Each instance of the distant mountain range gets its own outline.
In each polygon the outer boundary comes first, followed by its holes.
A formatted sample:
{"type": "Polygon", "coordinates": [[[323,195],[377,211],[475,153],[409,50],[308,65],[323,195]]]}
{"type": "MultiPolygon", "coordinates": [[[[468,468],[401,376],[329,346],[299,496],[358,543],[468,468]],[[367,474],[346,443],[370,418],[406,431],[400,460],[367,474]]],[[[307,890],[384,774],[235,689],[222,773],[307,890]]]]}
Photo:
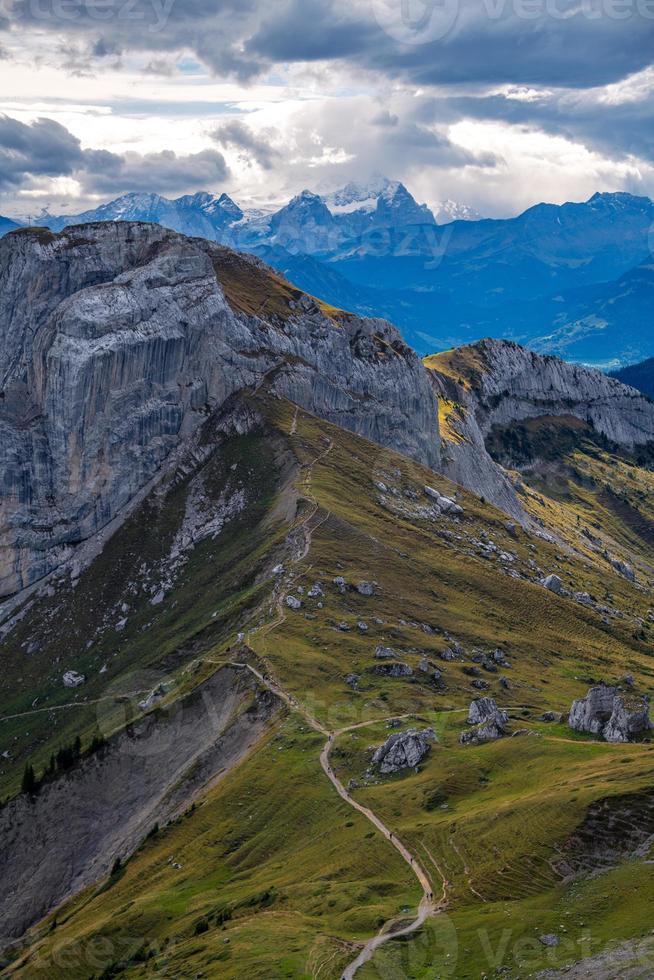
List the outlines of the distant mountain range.
{"type": "Polygon", "coordinates": [[[5,234],[20,227],[18,223],[6,217],[0,216],[0,236],[5,234]]]}
{"type": "Polygon", "coordinates": [[[447,200],[433,210],[417,202],[403,184],[380,176],[364,184],[351,183],[338,191],[320,195],[305,189],[282,208],[243,209],[225,193],[217,196],[204,192],[170,200],[155,194],[128,194],[98,208],[75,215],[42,215],[38,221],[56,232],[71,224],[101,221],[136,220],[155,222],[182,233],[214,240],[256,254],[315,296],[363,315],[383,316],[399,326],[407,339],[421,354],[441,350],[487,336],[510,339],[573,360],[612,369],[654,355],[652,312],[654,308],[654,267],[651,251],[654,235],[654,202],[625,193],[596,194],[586,203],[540,204],[509,220],[482,219],[471,209],[447,200]]]}
{"type": "Polygon", "coordinates": [[[654,401],[654,358],[649,358],[646,361],[612,372],[612,376],[623,383],[635,388],[654,401]]]}

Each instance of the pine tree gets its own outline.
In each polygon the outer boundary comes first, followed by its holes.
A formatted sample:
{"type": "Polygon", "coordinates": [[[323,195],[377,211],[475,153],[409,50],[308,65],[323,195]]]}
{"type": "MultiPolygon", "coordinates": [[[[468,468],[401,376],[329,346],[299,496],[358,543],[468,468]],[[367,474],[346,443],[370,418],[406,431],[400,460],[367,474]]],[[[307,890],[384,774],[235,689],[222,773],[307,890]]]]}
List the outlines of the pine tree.
{"type": "Polygon", "coordinates": [[[37,792],[38,786],[33,766],[30,764],[26,764],[23,776],[21,789],[23,793],[26,793],[32,796],[37,792]]]}

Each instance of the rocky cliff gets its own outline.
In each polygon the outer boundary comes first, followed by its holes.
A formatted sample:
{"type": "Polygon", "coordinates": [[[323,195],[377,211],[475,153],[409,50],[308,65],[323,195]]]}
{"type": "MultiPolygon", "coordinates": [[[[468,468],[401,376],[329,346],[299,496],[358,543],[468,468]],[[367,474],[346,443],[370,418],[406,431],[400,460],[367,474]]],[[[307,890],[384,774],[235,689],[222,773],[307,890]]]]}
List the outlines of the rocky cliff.
{"type": "Polygon", "coordinates": [[[57,236],[44,229],[22,229],[0,241],[0,453],[5,463],[0,494],[0,596],[15,592],[44,576],[72,554],[76,545],[107,525],[163,467],[176,447],[192,438],[207,415],[238,390],[262,384],[320,416],[433,467],[439,463],[437,400],[419,360],[386,321],[361,319],[333,309],[300,292],[260,262],[200,239],[190,239],[152,224],[120,223],[68,228],[57,236]]]}
{"type": "Polygon", "coordinates": [[[522,509],[512,484],[503,471],[491,458],[486,449],[486,441],[493,428],[543,416],[564,416],[578,418],[614,444],[628,450],[654,442],[654,404],[639,392],[598,371],[565,362],[557,358],[541,356],[512,342],[485,340],[426,359],[426,363],[442,405],[443,428],[442,470],[450,478],[484,496],[511,515],[520,517],[522,509]]]}

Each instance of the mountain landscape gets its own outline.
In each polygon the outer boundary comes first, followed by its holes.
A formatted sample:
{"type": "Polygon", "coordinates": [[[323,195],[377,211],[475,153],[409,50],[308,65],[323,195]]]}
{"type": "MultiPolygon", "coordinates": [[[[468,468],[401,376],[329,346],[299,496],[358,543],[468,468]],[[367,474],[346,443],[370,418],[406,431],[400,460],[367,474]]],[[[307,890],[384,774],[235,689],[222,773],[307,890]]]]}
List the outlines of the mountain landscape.
{"type": "Polygon", "coordinates": [[[93,214],[10,231],[0,240],[0,662],[0,970],[16,978],[206,977],[327,979],[651,977],[654,819],[650,701],[654,688],[654,403],[632,383],[504,339],[480,339],[465,310],[487,317],[546,295],[564,297],[556,344],[590,344],[592,315],[634,355],[647,335],[649,199],[599,194],[584,205],[539,206],[511,221],[438,221],[401,186],[384,181],[325,197],[306,192],[273,213],[247,214],[225,197],[123,199],[93,214]],[[420,298],[443,318],[419,332],[420,298]],[[467,341],[433,353],[429,337],[454,335],[467,341]],[[394,306],[408,311],[401,332],[387,321],[394,306]]]}
{"type": "Polygon", "coordinates": [[[607,369],[636,362],[654,354],[650,325],[652,306],[652,236],[654,205],[650,199],[625,193],[597,194],[583,204],[537,205],[512,219],[481,219],[473,210],[449,201],[433,210],[417,202],[402,183],[377,177],[365,184],[350,183],[338,191],[320,195],[305,190],[281,208],[243,209],[224,193],[217,197],[205,192],[170,200],[155,194],[129,194],[91,211],[56,218],[46,213],[37,220],[51,230],[100,221],[146,221],[257,255],[312,295],[365,316],[387,318],[400,328],[406,341],[423,355],[490,336],[520,342],[540,352],[607,369]]]}

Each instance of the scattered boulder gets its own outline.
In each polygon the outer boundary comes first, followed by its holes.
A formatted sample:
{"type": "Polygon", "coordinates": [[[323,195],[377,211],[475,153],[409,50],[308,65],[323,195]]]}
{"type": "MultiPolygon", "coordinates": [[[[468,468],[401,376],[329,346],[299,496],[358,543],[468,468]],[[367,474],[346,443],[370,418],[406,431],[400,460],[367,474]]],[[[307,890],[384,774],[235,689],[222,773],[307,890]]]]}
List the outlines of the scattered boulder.
{"type": "Polygon", "coordinates": [[[509,680],[507,677],[501,676],[499,679],[500,686],[506,690],[511,690],[511,685],[509,680]]]}
{"type": "Polygon", "coordinates": [[[337,629],[342,632],[350,632],[350,627],[348,623],[346,622],[342,622],[338,624],[337,629]]]}
{"type": "Polygon", "coordinates": [[[547,711],[541,715],[541,720],[548,723],[559,723],[562,721],[563,717],[562,713],[557,712],[553,711],[547,711]]]}
{"type": "Polygon", "coordinates": [[[652,727],[649,715],[649,702],[647,698],[621,694],[616,688],[606,685],[600,685],[590,689],[586,697],[575,701],[572,706],[569,718],[569,725],[573,730],[602,736],[607,742],[630,742],[634,737],[647,733],[652,727]]]}
{"type": "Polygon", "coordinates": [[[636,697],[632,695],[619,695],[615,698],[612,715],[603,733],[604,739],[608,742],[619,743],[632,741],[634,737],[647,733],[652,727],[649,715],[649,703],[647,699],[636,697]]]}
{"type": "Polygon", "coordinates": [[[422,730],[412,729],[403,732],[390,735],[386,742],[375,751],[372,761],[374,765],[378,766],[380,773],[385,775],[398,772],[408,768],[415,768],[427,754],[432,744],[436,739],[436,734],[432,728],[422,730]]]}
{"type": "Polygon", "coordinates": [[[480,679],[476,679],[471,682],[471,686],[475,688],[476,690],[485,691],[490,689],[490,685],[485,681],[480,679]]]}
{"type": "Polygon", "coordinates": [[[503,737],[506,733],[504,725],[496,718],[492,718],[470,731],[462,733],[459,740],[462,745],[479,744],[497,740],[503,737]]]}
{"type": "Polygon", "coordinates": [[[613,706],[617,692],[616,688],[605,685],[600,685],[590,689],[586,697],[582,699],[575,700],[572,705],[569,717],[569,726],[575,731],[601,735],[613,712],[613,706]]]}
{"type": "Polygon", "coordinates": [[[558,595],[564,594],[563,583],[560,577],[555,574],[550,574],[542,580],[542,585],[550,591],[558,595]]]}
{"type": "Polygon", "coordinates": [[[463,508],[452,499],[444,496],[435,489],[429,486],[424,486],[424,493],[434,501],[442,513],[446,513],[452,515],[458,515],[463,513],[463,508]]]}
{"type": "Polygon", "coordinates": [[[71,670],[64,673],[63,678],[63,683],[66,688],[74,689],[84,684],[86,681],[86,676],[73,670],[71,670]]]}
{"type": "Polygon", "coordinates": [[[428,673],[430,670],[430,666],[429,662],[425,656],[420,661],[418,667],[419,670],[424,673],[428,673]]]}
{"type": "Polygon", "coordinates": [[[302,603],[297,597],[290,595],[286,599],[286,605],[291,609],[297,611],[302,607],[302,603]]]}
{"type": "Polygon", "coordinates": [[[539,940],[542,945],[552,948],[560,946],[560,938],[555,934],[547,934],[539,937],[539,940]]]}
{"type": "Polygon", "coordinates": [[[345,677],[345,683],[354,690],[358,690],[358,686],[360,678],[359,675],[354,674],[350,674],[345,677]]]}
{"type": "Polygon", "coordinates": [[[452,649],[448,647],[440,653],[441,659],[448,662],[454,661],[456,658],[456,653],[452,649]]]}
{"type": "Polygon", "coordinates": [[[361,581],[363,582],[358,583],[356,587],[357,592],[363,596],[372,597],[375,593],[375,587],[373,583],[365,581],[361,581]]]}
{"type": "Polygon", "coordinates": [[[374,669],[375,673],[382,676],[387,676],[395,678],[409,676],[413,676],[413,670],[408,664],[400,662],[394,663],[386,663],[378,665],[374,669]]]}
{"type": "Polygon", "coordinates": [[[462,733],[459,740],[462,745],[478,744],[497,740],[506,734],[506,725],[508,721],[508,715],[498,707],[497,703],[491,698],[486,697],[473,701],[470,706],[468,716],[468,723],[475,726],[471,731],[462,733]]]}
{"type": "Polygon", "coordinates": [[[324,592],[320,584],[321,583],[315,583],[308,592],[307,594],[309,598],[315,598],[324,597],[324,592]]]}
{"type": "Polygon", "coordinates": [[[374,655],[376,659],[393,659],[396,657],[396,653],[394,649],[380,645],[376,647],[374,655]]]}
{"type": "Polygon", "coordinates": [[[143,701],[138,704],[139,709],[144,712],[148,710],[152,707],[159,701],[164,698],[166,694],[166,690],[163,684],[159,684],[143,701]]]}
{"type": "Polygon", "coordinates": [[[499,717],[503,724],[508,723],[508,717],[507,713],[500,709],[494,699],[489,697],[483,697],[472,702],[469,708],[468,717],[468,724],[473,725],[477,725],[495,717],[499,717]]]}
{"type": "Polygon", "coordinates": [[[360,632],[364,633],[368,632],[369,629],[368,624],[362,621],[357,622],[357,628],[358,628],[360,632]]]}

